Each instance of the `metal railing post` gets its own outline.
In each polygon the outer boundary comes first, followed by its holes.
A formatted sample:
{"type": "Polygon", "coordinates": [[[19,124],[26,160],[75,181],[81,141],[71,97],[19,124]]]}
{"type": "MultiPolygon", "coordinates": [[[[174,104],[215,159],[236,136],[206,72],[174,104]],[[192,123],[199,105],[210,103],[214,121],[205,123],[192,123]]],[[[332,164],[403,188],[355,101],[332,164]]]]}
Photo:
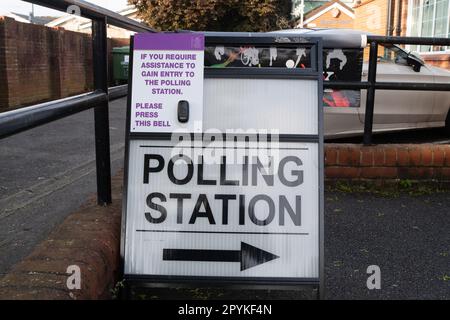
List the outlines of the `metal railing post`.
{"type": "MultiPolygon", "coordinates": [[[[109,105],[108,100],[105,101],[94,108],[95,130],[96,169],[97,183],[97,200],[99,205],[105,205],[110,204],[112,200],[111,193],[111,175],[110,152],[109,119],[109,105]]],[[[107,20],[104,18],[92,20],[93,62],[94,90],[99,90],[108,94],[108,70],[107,61],[108,57],[107,48],[107,20]]]]}
{"type": "Polygon", "coordinates": [[[368,81],[369,85],[367,91],[366,105],[364,127],[364,132],[363,141],[364,145],[370,145],[372,142],[373,118],[374,116],[375,88],[377,67],[378,43],[373,40],[370,44],[369,60],[368,81]]]}

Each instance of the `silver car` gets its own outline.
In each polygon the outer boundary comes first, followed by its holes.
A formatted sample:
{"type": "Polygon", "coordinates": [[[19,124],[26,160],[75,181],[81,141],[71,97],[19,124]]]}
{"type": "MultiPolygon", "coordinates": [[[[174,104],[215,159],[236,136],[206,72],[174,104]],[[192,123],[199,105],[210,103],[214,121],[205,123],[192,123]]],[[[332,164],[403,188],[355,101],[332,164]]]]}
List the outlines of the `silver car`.
{"type": "MultiPolygon", "coordinates": [[[[375,98],[373,132],[386,132],[419,128],[444,127],[450,133],[450,92],[436,91],[410,91],[376,90],[375,98]]],[[[396,82],[433,83],[450,83],[450,71],[425,64],[418,56],[397,46],[390,45],[380,46],[377,68],[377,81],[396,82]],[[414,68],[407,63],[407,58],[412,56],[419,65],[414,68]]],[[[341,97],[346,99],[342,108],[332,102],[327,95],[339,94],[339,91],[325,89],[325,137],[332,138],[360,135],[363,133],[366,101],[366,90],[357,91],[351,90],[341,92],[341,97]]],[[[309,36],[321,36],[324,40],[324,47],[329,49],[324,53],[339,59],[339,55],[335,53],[343,48],[353,48],[361,50],[366,46],[365,40],[368,34],[361,31],[343,29],[290,29],[276,32],[309,36]]],[[[366,56],[359,71],[359,78],[363,81],[367,80],[368,65],[366,56]]],[[[325,73],[331,57],[325,57],[326,61],[324,65],[325,73]]]]}

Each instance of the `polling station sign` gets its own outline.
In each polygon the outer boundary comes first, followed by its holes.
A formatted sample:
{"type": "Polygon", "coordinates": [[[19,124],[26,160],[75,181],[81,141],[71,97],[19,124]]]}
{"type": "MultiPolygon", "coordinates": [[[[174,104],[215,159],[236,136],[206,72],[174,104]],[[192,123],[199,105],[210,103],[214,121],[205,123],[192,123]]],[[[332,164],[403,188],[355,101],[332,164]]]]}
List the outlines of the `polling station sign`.
{"type": "Polygon", "coordinates": [[[129,240],[135,245],[128,253],[125,271],[130,274],[139,274],[246,277],[252,276],[318,278],[318,214],[311,214],[318,211],[318,172],[317,168],[318,146],[312,143],[295,144],[283,143],[271,147],[271,154],[259,151],[257,142],[251,143],[243,150],[228,148],[222,143],[211,143],[191,148],[179,148],[160,141],[133,140],[130,145],[130,159],[128,191],[128,211],[142,214],[133,217],[132,225],[128,224],[129,240]],[[208,154],[215,154],[213,159],[205,159],[208,154]]]}
{"type": "MultiPolygon", "coordinates": [[[[203,80],[201,132],[195,132],[185,127],[182,131],[175,124],[171,132],[137,132],[133,130],[134,94],[144,99],[142,87],[135,87],[133,78],[129,91],[128,117],[122,255],[124,259],[124,274],[126,278],[154,282],[177,281],[194,283],[198,281],[291,285],[305,283],[319,283],[323,273],[323,215],[322,76],[320,40],[309,41],[304,39],[253,34],[206,34],[201,47],[220,53],[223,46],[241,48],[242,55],[235,55],[233,59],[244,59],[240,64],[235,61],[235,67],[218,68],[216,64],[225,64],[230,56],[218,54],[214,65],[207,61],[204,65],[203,80]],[[255,60],[266,51],[275,56],[282,52],[302,52],[307,50],[309,59],[299,68],[295,68],[295,55],[278,66],[253,68],[245,67],[248,50],[255,60]]],[[[190,97],[169,95],[159,97],[166,107],[177,114],[182,100],[191,105],[190,97]]],[[[184,33],[183,37],[198,37],[198,33],[184,33]]],[[[147,36],[151,39],[152,35],[139,35],[140,41],[147,36]]],[[[180,122],[178,116],[171,121],[180,122]]]]}

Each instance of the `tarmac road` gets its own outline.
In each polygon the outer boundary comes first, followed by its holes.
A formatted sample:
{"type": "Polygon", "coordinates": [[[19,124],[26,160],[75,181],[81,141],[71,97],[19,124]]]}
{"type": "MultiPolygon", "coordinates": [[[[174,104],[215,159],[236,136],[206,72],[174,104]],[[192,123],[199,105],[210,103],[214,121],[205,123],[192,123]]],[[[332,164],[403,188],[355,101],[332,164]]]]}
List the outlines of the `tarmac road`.
{"type": "Polygon", "coordinates": [[[353,298],[368,299],[450,299],[450,191],[440,193],[429,190],[423,194],[411,195],[406,192],[394,196],[347,192],[327,192],[325,206],[326,213],[325,226],[326,239],[325,244],[326,277],[327,297],[334,299],[338,298],[347,299],[353,298]],[[369,276],[366,272],[368,265],[379,265],[381,273],[381,290],[367,290],[366,281],[369,276]]]}

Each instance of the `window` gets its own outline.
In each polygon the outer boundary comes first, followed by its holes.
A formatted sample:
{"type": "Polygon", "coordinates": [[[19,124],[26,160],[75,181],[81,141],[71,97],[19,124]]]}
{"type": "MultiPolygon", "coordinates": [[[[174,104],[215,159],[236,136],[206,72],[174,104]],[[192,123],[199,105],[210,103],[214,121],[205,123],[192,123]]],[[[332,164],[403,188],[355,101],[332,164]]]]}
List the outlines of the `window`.
{"type": "MultiPolygon", "coordinates": [[[[445,38],[450,37],[450,0],[409,0],[408,27],[408,36],[431,37],[441,37],[445,38]]],[[[424,53],[429,52],[440,52],[450,50],[450,47],[440,46],[411,45],[409,48],[410,50],[424,53]]]]}
{"type": "Polygon", "coordinates": [[[396,64],[408,66],[407,62],[408,54],[400,48],[394,45],[386,44],[382,44],[383,52],[383,56],[378,57],[380,62],[394,63],[396,64]]]}

